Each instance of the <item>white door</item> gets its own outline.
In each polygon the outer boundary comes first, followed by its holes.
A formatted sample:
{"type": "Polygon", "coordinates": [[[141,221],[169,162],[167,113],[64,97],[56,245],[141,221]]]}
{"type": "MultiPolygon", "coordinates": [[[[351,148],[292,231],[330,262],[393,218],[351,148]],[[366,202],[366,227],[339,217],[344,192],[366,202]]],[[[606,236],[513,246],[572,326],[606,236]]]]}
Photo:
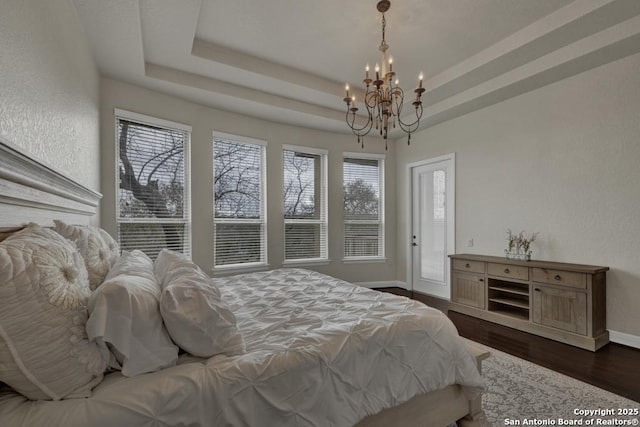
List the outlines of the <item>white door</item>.
{"type": "Polygon", "coordinates": [[[455,196],[454,191],[454,154],[416,163],[411,168],[412,208],[412,233],[411,237],[412,251],[412,280],[413,290],[442,298],[450,299],[449,266],[448,254],[454,253],[455,238],[454,229],[455,212],[454,207],[455,196]]]}

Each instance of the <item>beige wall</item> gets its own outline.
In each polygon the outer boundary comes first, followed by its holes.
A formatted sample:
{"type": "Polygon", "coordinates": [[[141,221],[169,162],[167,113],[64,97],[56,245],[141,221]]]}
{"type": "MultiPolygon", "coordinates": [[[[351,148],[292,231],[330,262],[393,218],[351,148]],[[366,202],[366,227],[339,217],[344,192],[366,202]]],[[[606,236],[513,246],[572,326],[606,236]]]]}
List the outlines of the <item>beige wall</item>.
{"type": "MultiPolygon", "coordinates": [[[[640,219],[640,84],[640,55],[634,55],[495,105],[427,129],[415,135],[409,148],[404,142],[397,146],[397,171],[398,213],[408,210],[406,169],[409,162],[456,152],[456,252],[503,255],[507,229],[540,232],[539,240],[533,244],[533,257],[540,259],[610,266],[607,276],[607,305],[608,329],[640,338],[640,219]],[[474,238],[474,247],[467,247],[467,240],[474,238]]],[[[398,214],[398,278],[406,280],[408,223],[404,214],[398,214]]]]}
{"type": "MultiPolygon", "coordinates": [[[[212,136],[214,130],[227,133],[267,140],[267,192],[268,252],[270,268],[282,267],[283,256],[282,183],[282,144],[322,148],[328,150],[329,257],[331,264],[304,266],[309,268],[354,282],[375,282],[395,280],[396,271],[395,254],[396,243],[395,238],[395,191],[389,191],[386,198],[387,225],[386,230],[386,243],[387,261],[378,263],[346,264],[342,262],[342,153],[361,150],[352,136],[277,124],[203,106],[128,84],[105,78],[101,82],[102,164],[103,201],[102,206],[102,225],[110,232],[115,234],[115,192],[116,184],[114,107],[192,126],[191,152],[192,182],[193,258],[205,271],[211,271],[213,264],[213,186],[213,159],[212,136]]],[[[367,140],[366,151],[386,154],[386,188],[395,189],[395,157],[393,149],[385,152],[384,143],[371,138],[367,140]]]]}
{"type": "MultiPolygon", "coordinates": [[[[609,266],[607,299],[609,330],[640,337],[640,223],[635,216],[640,210],[640,54],[592,70],[535,91],[416,133],[409,148],[403,141],[386,151],[386,179],[387,191],[386,263],[350,264],[342,263],[341,162],[342,151],[357,151],[354,137],[282,125],[223,112],[123,83],[100,78],[72,6],[67,0],[4,0],[0,17],[0,137],[89,187],[103,192],[102,223],[111,233],[115,232],[114,107],[120,108],[192,125],[194,260],[208,271],[212,264],[212,131],[216,130],[268,140],[268,228],[270,267],[281,267],[283,250],[281,149],[282,144],[314,146],[329,149],[329,186],[330,264],[313,268],[355,282],[406,280],[409,229],[405,213],[408,208],[406,163],[456,152],[456,168],[456,251],[502,255],[506,228],[541,232],[533,250],[535,258],[609,266]],[[465,247],[471,237],[476,245],[465,247]]],[[[368,139],[366,151],[384,153],[382,142],[368,139]]]]}
{"type": "Polygon", "coordinates": [[[99,74],[73,7],[69,0],[3,0],[0,16],[0,138],[18,146],[27,153],[94,190],[100,190],[99,171],[99,74]]]}

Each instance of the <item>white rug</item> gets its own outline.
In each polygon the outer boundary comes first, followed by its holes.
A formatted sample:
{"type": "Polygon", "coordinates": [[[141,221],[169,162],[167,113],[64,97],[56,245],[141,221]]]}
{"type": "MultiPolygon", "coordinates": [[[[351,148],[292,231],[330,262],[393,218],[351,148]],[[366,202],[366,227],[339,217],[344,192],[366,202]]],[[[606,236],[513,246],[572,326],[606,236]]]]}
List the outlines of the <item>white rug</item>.
{"type": "Polygon", "coordinates": [[[640,419],[640,403],[628,399],[524,360],[474,342],[474,343],[490,351],[492,355],[483,364],[483,376],[486,381],[486,389],[483,398],[483,407],[486,419],[483,425],[490,426],[530,425],[535,426],[587,425],[600,426],[606,425],[623,426],[637,426],[640,419]]]}

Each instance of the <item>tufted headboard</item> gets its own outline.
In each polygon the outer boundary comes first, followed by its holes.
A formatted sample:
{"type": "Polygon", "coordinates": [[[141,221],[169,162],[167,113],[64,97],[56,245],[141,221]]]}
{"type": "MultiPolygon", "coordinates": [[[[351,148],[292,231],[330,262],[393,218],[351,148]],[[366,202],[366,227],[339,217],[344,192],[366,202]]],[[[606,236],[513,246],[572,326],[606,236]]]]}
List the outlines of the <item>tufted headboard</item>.
{"type": "Polygon", "coordinates": [[[97,212],[101,194],[85,187],[58,171],[38,160],[33,159],[16,146],[0,138],[0,241],[4,233],[14,231],[29,222],[34,222],[44,225],[51,225],[53,219],[60,219],[69,223],[80,224],[89,224],[92,216],[97,212]]]}

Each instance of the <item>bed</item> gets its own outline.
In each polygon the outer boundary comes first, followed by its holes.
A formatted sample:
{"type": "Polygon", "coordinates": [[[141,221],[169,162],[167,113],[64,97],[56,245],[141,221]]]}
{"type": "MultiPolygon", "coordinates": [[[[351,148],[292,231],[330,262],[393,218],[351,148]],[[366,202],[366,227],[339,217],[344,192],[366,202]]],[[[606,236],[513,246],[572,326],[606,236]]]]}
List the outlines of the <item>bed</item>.
{"type": "MultiPolygon", "coordinates": [[[[147,373],[125,376],[123,370],[107,371],[92,383],[89,397],[31,400],[6,386],[0,392],[0,425],[5,426],[232,426],[415,426],[480,425],[482,417],[480,363],[489,354],[465,343],[458,335],[452,323],[439,311],[409,299],[364,288],[305,269],[279,269],[214,279],[220,301],[234,316],[234,325],[243,341],[242,350],[202,358],[183,351],[172,365],[147,373]]],[[[0,238],[15,239],[14,234],[28,221],[50,228],[54,219],[61,219],[69,223],[88,224],[98,205],[100,195],[83,187],[56,171],[32,159],[10,144],[0,144],[0,238]]]]}

